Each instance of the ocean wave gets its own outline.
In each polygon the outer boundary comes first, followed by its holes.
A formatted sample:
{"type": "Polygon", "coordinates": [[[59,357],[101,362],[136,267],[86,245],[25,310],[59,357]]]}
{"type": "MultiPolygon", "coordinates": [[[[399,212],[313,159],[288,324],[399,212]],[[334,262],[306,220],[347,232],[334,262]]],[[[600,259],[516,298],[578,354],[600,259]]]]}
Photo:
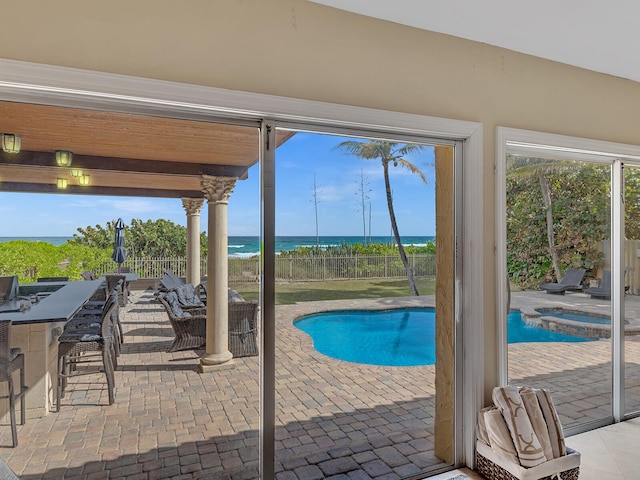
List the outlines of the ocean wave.
{"type": "Polygon", "coordinates": [[[229,253],[228,256],[230,258],[249,258],[260,255],[260,254],[259,250],[255,252],[239,252],[229,253]]]}

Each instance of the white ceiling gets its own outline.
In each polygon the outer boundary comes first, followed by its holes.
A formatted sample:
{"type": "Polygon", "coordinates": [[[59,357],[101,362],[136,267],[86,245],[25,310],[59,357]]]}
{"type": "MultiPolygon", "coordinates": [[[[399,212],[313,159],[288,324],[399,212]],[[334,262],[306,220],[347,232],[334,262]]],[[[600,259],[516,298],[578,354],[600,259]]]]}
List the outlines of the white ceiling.
{"type": "Polygon", "coordinates": [[[549,0],[524,1],[512,0],[310,0],[317,3],[426,30],[443,33],[500,47],[640,82],[640,0],[549,0]]]}

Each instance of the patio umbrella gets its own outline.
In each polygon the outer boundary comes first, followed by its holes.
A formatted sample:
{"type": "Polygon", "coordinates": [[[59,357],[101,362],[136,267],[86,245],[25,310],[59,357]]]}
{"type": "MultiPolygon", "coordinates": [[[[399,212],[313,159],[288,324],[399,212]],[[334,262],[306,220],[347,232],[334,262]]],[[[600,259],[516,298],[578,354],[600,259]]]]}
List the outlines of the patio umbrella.
{"type": "Polygon", "coordinates": [[[127,253],[125,248],[124,229],[124,223],[120,217],[115,224],[115,229],[114,250],[111,259],[118,264],[118,268],[117,272],[119,273],[121,264],[125,261],[127,257],[127,253]]]}

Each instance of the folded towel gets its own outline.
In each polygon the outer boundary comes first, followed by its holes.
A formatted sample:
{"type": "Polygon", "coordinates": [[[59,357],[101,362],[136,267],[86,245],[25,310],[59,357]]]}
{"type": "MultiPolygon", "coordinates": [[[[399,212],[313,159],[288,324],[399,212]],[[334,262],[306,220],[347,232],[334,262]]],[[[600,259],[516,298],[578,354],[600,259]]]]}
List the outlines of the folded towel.
{"type": "Polygon", "coordinates": [[[493,398],[494,404],[498,407],[504,418],[512,438],[521,465],[525,467],[533,467],[547,461],[540,442],[535,433],[519,392],[517,387],[505,386],[507,387],[496,387],[493,391],[493,398]]]}
{"type": "Polygon", "coordinates": [[[549,391],[545,389],[534,389],[545,420],[549,435],[553,458],[557,458],[567,454],[566,446],[564,438],[562,426],[558,417],[557,412],[551,398],[549,391]]]}
{"type": "Polygon", "coordinates": [[[550,438],[545,419],[536,394],[532,388],[528,387],[525,387],[520,390],[520,395],[532,425],[534,431],[542,447],[546,460],[550,460],[555,458],[552,450],[550,438]]]}
{"type": "Polygon", "coordinates": [[[478,439],[485,443],[485,444],[490,445],[489,439],[486,428],[485,421],[485,413],[491,410],[495,410],[496,409],[495,405],[481,409],[478,414],[477,425],[477,431],[476,435],[478,439]]]}
{"type": "Polygon", "coordinates": [[[489,439],[488,443],[495,452],[509,461],[518,464],[520,463],[518,456],[507,425],[501,412],[497,409],[493,408],[486,411],[483,416],[487,434],[489,439]]]}

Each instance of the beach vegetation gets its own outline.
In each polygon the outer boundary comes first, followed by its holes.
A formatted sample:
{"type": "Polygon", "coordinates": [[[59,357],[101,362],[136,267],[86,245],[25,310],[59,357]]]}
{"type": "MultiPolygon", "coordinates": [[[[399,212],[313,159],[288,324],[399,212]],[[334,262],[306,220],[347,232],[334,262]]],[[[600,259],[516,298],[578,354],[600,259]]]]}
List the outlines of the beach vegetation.
{"type": "Polygon", "coordinates": [[[421,170],[408,159],[409,154],[420,152],[425,146],[414,144],[408,144],[379,140],[370,141],[345,141],[338,144],[336,148],[343,151],[347,154],[368,160],[380,160],[383,170],[387,203],[391,225],[400,258],[405,268],[412,295],[419,295],[412,269],[401,241],[395,214],[389,172],[390,165],[394,167],[406,168],[413,174],[417,174],[426,185],[427,179],[421,170]]]}
{"type": "MultiPolygon", "coordinates": [[[[296,249],[280,252],[280,257],[328,256],[353,255],[398,255],[399,251],[398,246],[393,243],[373,242],[375,243],[355,243],[343,242],[338,245],[332,245],[324,247],[304,246],[298,246],[296,249]]],[[[403,247],[406,253],[411,254],[435,254],[435,241],[427,241],[425,245],[404,245],[403,247]]]]}
{"type": "MultiPolygon", "coordinates": [[[[150,220],[132,219],[130,225],[125,225],[125,248],[129,257],[146,257],[150,258],[167,257],[182,257],[186,255],[186,227],[164,219],[150,220]]],[[[101,249],[113,249],[115,231],[114,222],[108,221],[105,226],[100,225],[77,228],[78,233],[68,242],[74,245],[84,245],[101,249]]],[[[201,231],[200,238],[201,255],[207,255],[207,234],[201,231]]]]}
{"type": "Polygon", "coordinates": [[[18,275],[19,282],[24,283],[34,282],[40,277],[55,277],[66,276],[73,280],[81,279],[80,273],[87,270],[97,271],[110,257],[110,252],[102,249],[94,248],[83,245],[77,245],[65,244],[57,246],[41,241],[14,240],[0,243],[0,275],[18,275]]]}

